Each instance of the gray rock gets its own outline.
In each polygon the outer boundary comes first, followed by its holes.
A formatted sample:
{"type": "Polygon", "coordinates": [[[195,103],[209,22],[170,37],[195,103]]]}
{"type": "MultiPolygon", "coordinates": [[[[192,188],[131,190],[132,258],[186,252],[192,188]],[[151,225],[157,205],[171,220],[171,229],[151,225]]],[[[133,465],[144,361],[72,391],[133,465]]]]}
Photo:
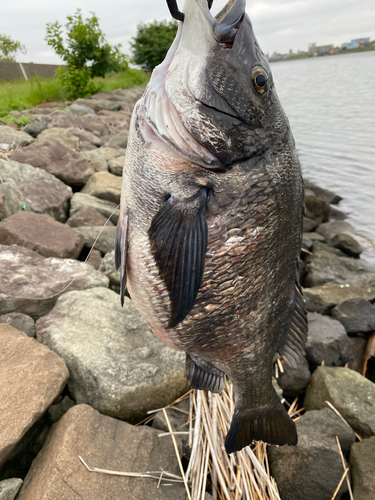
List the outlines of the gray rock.
{"type": "Polygon", "coordinates": [[[99,147],[102,145],[102,141],[100,137],[96,135],[89,131],[76,127],[70,127],[66,130],[69,130],[72,134],[78,138],[80,142],[79,141],[78,147],[81,151],[83,145],[89,145],[97,147],[99,147]]]}
{"type": "Polygon", "coordinates": [[[106,254],[113,251],[115,245],[116,227],[90,226],[80,227],[73,228],[78,232],[84,236],[85,246],[90,249],[95,245],[95,249],[99,250],[101,253],[106,254]]]}
{"type": "Polygon", "coordinates": [[[28,315],[35,319],[49,312],[55,303],[59,295],[67,290],[81,290],[96,287],[108,286],[108,278],[88,265],[78,261],[69,259],[46,258],[28,249],[14,245],[10,246],[0,245],[0,315],[15,312],[28,315]]]}
{"type": "Polygon", "coordinates": [[[285,372],[280,374],[277,380],[278,384],[283,391],[283,396],[286,398],[294,398],[300,394],[303,391],[310,381],[311,375],[308,362],[303,356],[298,365],[297,369],[291,368],[286,365],[283,366],[285,372]]]}
{"type": "MultiPolygon", "coordinates": [[[[343,451],[349,451],[350,447],[355,440],[354,432],[337,416],[330,409],[324,409],[320,411],[311,411],[304,414],[296,423],[298,435],[298,443],[296,447],[287,446],[277,447],[272,445],[269,449],[269,454],[271,475],[275,478],[282,500],[331,500],[334,492],[343,474],[343,468],[336,441],[336,434],[339,438],[343,451]]],[[[347,492],[347,485],[345,480],[338,494],[347,492]]]]}
{"type": "Polygon", "coordinates": [[[363,363],[367,341],[366,337],[358,336],[351,336],[350,339],[352,347],[353,358],[349,361],[348,368],[357,372],[361,374],[362,372],[363,363]]]}
{"type": "Polygon", "coordinates": [[[354,285],[352,284],[343,284],[327,283],[321,286],[304,289],[304,297],[307,310],[313,312],[317,312],[321,314],[328,314],[332,309],[336,305],[347,300],[357,297],[361,297],[369,301],[375,301],[375,279],[366,281],[361,284],[354,285]]]}
{"type": "Polygon", "coordinates": [[[314,253],[323,252],[327,252],[335,255],[341,257],[346,257],[347,255],[342,251],[340,249],[327,244],[326,242],[323,242],[319,240],[314,240],[313,243],[313,251],[314,253]]]}
{"type": "Polygon", "coordinates": [[[93,167],[96,172],[104,171],[108,171],[108,164],[109,160],[116,158],[120,156],[124,156],[124,151],[125,150],[111,147],[104,147],[97,149],[83,153],[83,156],[88,159],[91,163],[93,167]]]}
{"type": "Polygon", "coordinates": [[[91,195],[79,192],[74,194],[71,200],[70,217],[76,214],[80,209],[85,208],[92,208],[96,210],[106,217],[111,219],[112,223],[116,225],[120,214],[120,211],[116,204],[106,200],[102,200],[91,195]]]}
{"type": "Polygon", "coordinates": [[[69,106],[68,106],[67,110],[74,115],[79,116],[81,116],[87,114],[95,114],[95,111],[91,108],[85,105],[74,104],[74,103],[69,106]]]}
{"type": "Polygon", "coordinates": [[[0,183],[0,196],[2,196],[3,203],[3,207],[2,212],[0,215],[0,221],[23,209],[24,200],[24,196],[14,181],[8,179],[8,182],[0,183]]]}
{"type": "Polygon", "coordinates": [[[360,332],[365,333],[375,331],[375,306],[363,298],[357,297],[345,301],[336,306],[332,311],[332,315],[343,324],[347,333],[355,334],[360,332]]]}
{"type": "Polygon", "coordinates": [[[105,224],[110,227],[114,224],[100,213],[100,212],[93,208],[87,207],[82,208],[71,217],[68,220],[66,224],[70,227],[97,226],[103,227],[105,224]]]}
{"type": "Polygon", "coordinates": [[[17,500],[49,500],[53,499],[70,500],[121,500],[186,500],[186,492],[183,483],[172,483],[172,486],[164,486],[164,481],[157,489],[158,479],[123,477],[113,475],[97,474],[87,471],[77,457],[81,456],[89,466],[94,466],[114,471],[134,472],[157,471],[163,470],[181,476],[178,466],[171,438],[158,438],[159,431],[146,426],[134,427],[126,423],[103,415],[86,405],[77,405],[66,413],[53,428],[44,447],[33,463],[25,479],[17,500]]]}
{"type": "Polygon", "coordinates": [[[116,269],[115,262],[115,250],[106,254],[102,260],[100,265],[99,270],[103,273],[108,277],[110,281],[109,288],[113,290],[117,293],[120,293],[120,279],[121,281],[120,271],[116,269]]]}
{"type": "Polygon", "coordinates": [[[1,220],[6,217],[5,197],[3,191],[1,191],[2,183],[0,183],[0,220],[1,220]]]}
{"type": "Polygon", "coordinates": [[[361,436],[366,438],[375,435],[375,384],[358,373],[347,368],[321,366],[316,369],[306,390],[306,395],[304,401],[304,405],[307,411],[321,409],[326,407],[325,401],[331,402],[353,429],[356,432],[361,436]]]}
{"type": "Polygon", "coordinates": [[[339,233],[332,237],[331,243],[334,247],[338,248],[351,257],[358,258],[363,251],[363,249],[361,246],[351,235],[343,233],[339,233]]]}
{"type": "Polygon", "coordinates": [[[360,442],[354,443],[351,450],[350,459],[351,473],[353,485],[353,496],[355,500],[369,500],[375,498],[375,479],[374,468],[375,446],[375,437],[360,442]]]}
{"type": "Polygon", "coordinates": [[[330,204],[337,204],[343,199],[340,196],[327,189],[324,189],[318,186],[314,183],[305,179],[304,181],[305,189],[308,190],[312,191],[315,195],[330,204]]]}
{"type": "Polygon", "coordinates": [[[125,156],[119,156],[119,157],[109,160],[108,165],[109,171],[113,174],[117,176],[122,176],[123,168],[124,166],[125,156]]]}
{"type": "Polygon", "coordinates": [[[70,149],[77,150],[79,142],[78,138],[65,128],[59,127],[52,127],[45,130],[39,134],[38,139],[39,140],[49,139],[53,139],[59,142],[65,146],[70,149]]]}
{"type": "Polygon", "coordinates": [[[325,240],[323,236],[315,232],[310,232],[308,233],[304,233],[304,236],[313,242],[318,241],[325,242],[325,240]]]}
{"type": "Polygon", "coordinates": [[[18,478],[14,478],[10,479],[7,479],[3,481],[0,482],[0,500],[14,500],[18,493],[23,483],[23,480],[18,478]]]}
{"type": "Polygon", "coordinates": [[[121,109],[121,104],[115,101],[111,101],[103,99],[97,99],[91,98],[85,99],[81,98],[77,100],[73,103],[81,106],[83,105],[91,108],[94,112],[98,112],[102,109],[106,109],[112,111],[117,111],[121,109]]]}
{"type": "Polygon", "coordinates": [[[319,224],[318,222],[314,220],[307,217],[304,217],[303,220],[303,232],[306,233],[314,231],[317,228],[319,224]]]}
{"type": "Polygon", "coordinates": [[[79,128],[86,130],[100,136],[108,134],[108,128],[106,124],[102,118],[94,114],[87,114],[83,116],[75,116],[68,112],[63,113],[53,116],[53,119],[50,125],[54,127],[61,128],[68,128],[72,127],[79,128]]]}
{"type": "Polygon", "coordinates": [[[305,346],[307,359],[313,367],[321,365],[323,361],[325,366],[343,366],[352,358],[351,343],[349,338],[344,328],[341,323],[329,317],[314,313],[308,313],[308,319],[309,329],[308,338],[305,346]]]}
{"type": "Polygon", "coordinates": [[[83,188],[81,192],[118,204],[120,203],[121,191],[122,179],[108,172],[98,172],[91,176],[91,177],[87,183],[83,188]]]}
{"type": "Polygon", "coordinates": [[[37,339],[61,355],[68,365],[70,376],[68,387],[77,403],[87,403],[104,414],[133,422],[144,417],[148,410],[162,407],[172,402],[187,390],[187,382],[185,376],[185,355],[169,348],[153,335],[144,319],[139,315],[130,299],[125,298],[125,307],[121,308],[119,296],[111,290],[98,288],[81,292],[68,292],[59,298],[53,310],[37,322],[37,339]]]}
{"type": "Polygon", "coordinates": [[[123,149],[127,147],[129,131],[127,130],[123,130],[111,136],[105,136],[103,137],[103,141],[105,141],[109,147],[113,148],[115,147],[123,149]]]}
{"type": "Polygon", "coordinates": [[[5,125],[0,124],[0,148],[3,149],[8,150],[20,147],[26,146],[32,143],[35,139],[25,132],[14,129],[5,125]]]}
{"type": "Polygon", "coordinates": [[[47,124],[41,121],[36,121],[31,123],[30,123],[23,128],[23,131],[35,138],[44,130],[47,128],[47,124]]]}
{"type": "Polygon", "coordinates": [[[331,220],[343,220],[347,219],[348,215],[344,212],[340,210],[333,206],[331,206],[330,217],[331,220]]]}
{"type": "Polygon", "coordinates": [[[310,251],[312,250],[313,244],[312,240],[307,237],[305,232],[305,234],[303,234],[302,243],[302,249],[304,249],[310,251]]]}
{"type": "Polygon", "coordinates": [[[34,321],[31,317],[21,313],[8,313],[0,316],[0,323],[6,323],[12,326],[16,329],[20,331],[25,333],[29,337],[35,337],[36,330],[34,321]]]}
{"type": "Polygon", "coordinates": [[[313,195],[305,195],[306,216],[310,219],[316,221],[320,224],[329,220],[330,210],[330,205],[325,201],[313,195]]]}
{"type": "Polygon", "coordinates": [[[98,250],[95,249],[91,250],[87,259],[85,262],[93,267],[94,267],[94,269],[98,270],[101,264],[102,260],[102,253],[98,250]]]}
{"type": "Polygon", "coordinates": [[[5,202],[7,215],[8,217],[19,210],[19,205],[22,200],[22,208],[40,214],[47,214],[61,222],[66,222],[70,198],[72,197],[72,189],[68,186],[49,173],[39,168],[13,161],[5,161],[0,158],[0,176],[5,184],[0,184],[0,189],[5,193],[5,202]],[[12,184],[11,188],[7,186],[8,183],[12,184]]]}
{"type": "Polygon", "coordinates": [[[363,260],[353,259],[349,257],[342,257],[329,252],[320,250],[316,252],[306,260],[306,265],[308,273],[305,282],[306,286],[311,287],[321,286],[329,282],[354,285],[369,281],[371,279],[375,280],[375,267],[363,260]]]}

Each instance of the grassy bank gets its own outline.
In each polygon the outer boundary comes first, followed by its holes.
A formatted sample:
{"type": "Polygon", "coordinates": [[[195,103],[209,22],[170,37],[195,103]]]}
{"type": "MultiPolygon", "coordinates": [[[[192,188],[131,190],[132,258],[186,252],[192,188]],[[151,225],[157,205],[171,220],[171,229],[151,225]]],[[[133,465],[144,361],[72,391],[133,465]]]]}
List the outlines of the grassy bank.
{"type": "MultiPolygon", "coordinates": [[[[63,88],[56,78],[42,79],[38,77],[34,77],[28,81],[21,80],[9,81],[0,81],[0,121],[20,121],[12,119],[9,115],[13,110],[19,111],[32,108],[44,102],[61,101],[66,100],[66,96],[63,88]]],[[[144,85],[148,82],[149,76],[139,70],[129,68],[129,69],[121,73],[106,76],[106,78],[95,78],[94,83],[98,87],[97,91],[107,91],[114,90],[118,88],[129,88],[136,85],[144,85]]]]}

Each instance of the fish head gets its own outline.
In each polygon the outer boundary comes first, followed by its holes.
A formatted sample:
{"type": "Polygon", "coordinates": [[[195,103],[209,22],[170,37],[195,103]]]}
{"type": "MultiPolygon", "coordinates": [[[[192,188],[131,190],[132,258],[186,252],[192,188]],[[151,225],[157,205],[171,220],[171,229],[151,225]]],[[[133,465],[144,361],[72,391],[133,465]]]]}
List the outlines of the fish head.
{"type": "Polygon", "coordinates": [[[150,82],[150,92],[159,93],[159,101],[163,99],[163,105],[155,106],[156,98],[149,100],[148,115],[157,134],[168,140],[172,147],[185,157],[205,167],[224,170],[234,163],[261,154],[273,143],[280,142],[280,134],[284,136],[288,128],[288,121],[283,112],[274,87],[270,66],[255,37],[251,22],[245,11],[246,0],[231,0],[215,18],[211,13],[208,0],[186,0],[183,10],[184,20],[180,22],[176,38],[164,62],[155,70],[150,82]],[[184,135],[184,144],[180,140],[180,134],[184,135]],[[189,143],[185,137],[193,138],[189,143]]]}

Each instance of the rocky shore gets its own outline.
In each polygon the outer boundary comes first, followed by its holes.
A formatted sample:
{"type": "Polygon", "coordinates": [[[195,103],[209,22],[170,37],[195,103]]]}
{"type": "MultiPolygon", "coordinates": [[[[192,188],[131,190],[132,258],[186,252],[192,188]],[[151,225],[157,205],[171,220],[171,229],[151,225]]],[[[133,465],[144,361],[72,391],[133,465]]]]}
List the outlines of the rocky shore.
{"type": "MultiPolygon", "coordinates": [[[[24,112],[32,121],[23,130],[0,124],[0,500],[79,499],[175,500],[187,498],[181,483],[157,486],[148,479],[91,474],[78,459],[80,455],[91,465],[110,470],[142,472],[161,469],[179,475],[178,465],[170,437],[159,438],[160,430],[167,431],[165,420],[158,414],[150,424],[134,426],[151,410],[170,404],[189,389],[184,374],[185,355],[169,349],[155,337],[127,297],[123,309],[119,304],[119,276],[114,267],[114,234],[119,212],[122,167],[126,150],[131,111],[143,91],[142,87],[99,94],[70,103],[48,103],[24,112]],[[94,249],[85,261],[94,242],[94,249]]],[[[341,197],[305,180],[306,213],[300,267],[300,275],[309,316],[309,335],[305,358],[296,371],[275,363],[278,386],[287,406],[298,404],[301,409],[297,423],[299,442],[297,447],[269,447],[269,464],[283,500],[330,500],[348,467],[336,497],[346,499],[363,500],[375,499],[375,305],[375,268],[361,258],[361,240],[337,206],[341,197]]],[[[171,413],[171,420],[178,428],[186,422],[188,410],[183,403],[180,412],[171,413]]],[[[179,450],[187,462],[190,450],[186,438],[178,438],[179,450]]]]}

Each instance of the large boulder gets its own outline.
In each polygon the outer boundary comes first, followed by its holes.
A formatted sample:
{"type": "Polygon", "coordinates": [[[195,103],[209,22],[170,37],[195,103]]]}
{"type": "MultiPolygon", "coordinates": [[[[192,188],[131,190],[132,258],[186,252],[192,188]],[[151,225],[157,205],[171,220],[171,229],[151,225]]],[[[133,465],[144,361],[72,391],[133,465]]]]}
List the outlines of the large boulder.
{"type": "Polygon", "coordinates": [[[308,319],[309,329],[308,338],[305,346],[307,359],[313,368],[324,363],[325,366],[344,366],[352,357],[351,342],[342,324],[338,321],[327,316],[323,316],[316,313],[308,313],[308,319]]]}
{"type": "MultiPolygon", "coordinates": [[[[298,443],[297,447],[287,446],[276,447],[272,445],[269,449],[270,471],[277,483],[281,498],[285,500],[331,500],[343,474],[343,467],[335,436],[338,436],[344,452],[348,452],[355,439],[354,432],[337,416],[329,409],[323,409],[319,411],[311,411],[304,414],[296,423],[298,435],[298,443]]],[[[339,496],[347,491],[347,484],[345,480],[339,491],[339,496]]]]}
{"type": "Polygon", "coordinates": [[[330,401],[356,432],[363,437],[370,437],[375,434],[375,384],[358,373],[347,368],[321,366],[316,369],[311,378],[310,384],[307,388],[304,403],[306,410],[314,410],[321,409],[326,407],[325,401],[330,401]]]}
{"type": "Polygon", "coordinates": [[[355,228],[348,222],[340,220],[336,220],[322,224],[316,229],[317,233],[323,235],[327,242],[331,245],[340,249],[349,255],[355,257],[359,257],[363,250],[358,240],[365,241],[360,236],[356,234],[355,228]]]}
{"type": "Polygon", "coordinates": [[[325,201],[313,195],[306,195],[305,198],[306,216],[311,219],[318,222],[320,224],[329,220],[330,210],[330,205],[325,201]]]}
{"type": "Polygon", "coordinates": [[[52,120],[51,125],[56,128],[68,128],[72,127],[79,128],[86,130],[95,134],[99,136],[108,134],[108,130],[107,126],[101,117],[94,114],[86,114],[83,116],[75,116],[68,112],[66,113],[61,113],[54,115],[52,120]]]}
{"type": "Polygon", "coordinates": [[[47,129],[40,133],[37,140],[40,141],[47,139],[53,139],[70,149],[77,150],[78,148],[79,140],[77,136],[73,135],[70,131],[65,128],[59,127],[52,127],[47,129]]]}
{"type": "Polygon", "coordinates": [[[122,176],[124,165],[125,160],[125,156],[119,156],[119,157],[109,160],[108,165],[109,172],[117,176],[122,176]]]}
{"type": "Polygon", "coordinates": [[[322,199],[326,202],[330,204],[338,204],[342,199],[342,197],[327,189],[322,188],[314,183],[308,180],[304,179],[304,184],[306,192],[307,190],[311,191],[315,194],[314,195],[322,199]]]}
{"type": "Polygon", "coordinates": [[[23,480],[18,478],[11,478],[0,482],[0,500],[14,500],[16,497],[23,483],[23,480]]]}
{"type": "Polygon", "coordinates": [[[351,473],[353,484],[353,496],[355,500],[369,500],[375,498],[375,479],[374,468],[375,446],[375,437],[354,443],[351,449],[350,459],[351,473]]]}
{"type": "Polygon", "coordinates": [[[23,209],[32,211],[40,214],[44,213],[49,215],[60,222],[66,222],[69,205],[69,201],[72,196],[72,189],[59,180],[53,175],[39,168],[13,161],[5,161],[0,158],[0,176],[3,182],[0,186],[0,191],[4,192],[5,212],[5,218],[23,209]]]}
{"type": "Polygon", "coordinates": [[[88,98],[86,99],[82,98],[78,98],[74,103],[78,105],[82,105],[86,106],[90,108],[95,112],[105,109],[112,111],[117,111],[121,109],[121,103],[111,100],[102,99],[88,98]]]}
{"type": "Polygon", "coordinates": [[[300,394],[305,388],[308,384],[310,380],[311,376],[307,359],[303,356],[299,362],[296,369],[288,367],[287,365],[283,365],[284,373],[280,374],[277,380],[278,384],[283,391],[283,396],[286,398],[294,398],[300,394]]]}
{"type": "Polygon", "coordinates": [[[103,287],[108,286],[109,280],[103,273],[96,271],[87,264],[70,259],[46,258],[28,249],[14,245],[10,246],[0,245],[0,315],[16,312],[28,315],[35,319],[49,312],[55,303],[58,296],[68,290],[81,290],[96,287],[103,287]]]}
{"type": "Polygon", "coordinates": [[[332,315],[339,321],[342,323],[348,333],[353,334],[361,332],[364,333],[375,331],[375,306],[368,301],[360,297],[356,297],[345,301],[336,306],[332,311],[332,315]]]}
{"type": "Polygon", "coordinates": [[[83,188],[81,192],[118,204],[120,203],[122,180],[121,178],[108,172],[98,172],[94,174],[83,188]]]}
{"type": "Polygon", "coordinates": [[[98,226],[102,227],[106,224],[107,226],[112,227],[113,223],[104,216],[97,210],[93,208],[87,207],[83,207],[77,212],[69,218],[66,224],[70,227],[74,228],[81,227],[94,226],[98,226]]]}
{"type": "Polygon", "coordinates": [[[154,475],[159,476],[161,470],[180,476],[178,464],[170,437],[159,438],[160,431],[146,426],[134,427],[126,423],[103,415],[86,405],[76,405],[63,416],[52,430],[44,447],[32,465],[25,479],[17,500],[91,500],[95,499],[106,500],[122,499],[131,500],[185,500],[186,492],[183,483],[170,483],[163,481],[158,489],[158,479],[101,474],[89,472],[78,458],[83,458],[88,465],[112,471],[143,473],[150,471],[158,471],[154,475]]]}
{"type": "Polygon", "coordinates": [[[90,151],[87,151],[82,154],[92,165],[96,172],[108,171],[108,164],[109,160],[116,158],[120,156],[124,156],[124,149],[115,148],[111,147],[104,147],[90,151]]]}
{"type": "Polygon", "coordinates": [[[113,135],[103,137],[103,141],[106,141],[107,145],[108,146],[114,148],[114,147],[121,148],[123,149],[127,147],[129,131],[127,130],[122,130],[113,135]]]}
{"type": "Polygon", "coordinates": [[[17,130],[5,125],[0,124],[0,149],[10,150],[14,148],[24,147],[30,144],[36,140],[32,136],[25,132],[17,130]]]}
{"type": "Polygon", "coordinates": [[[111,227],[95,226],[84,226],[82,227],[76,227],[75,230],[81,234],[84,238],[84,243],[87,248],[91,249],[95,245],[95,249],[99,250],[102,254],[106,254],[113,251],[115,246],[116,227],[112,226],[111,227]]]}
{"type": "Polygon", "coordinates": [[[76,259],[79,255],[84,246],[85,242],[84,237],[73,229],[66,225],[56,221],[48,215],[37,214],[30,212],[21,211],[9,217],[0,223],[0,244],[7,245],[19,245],[34,251],[45,257],[69,258],[76,259]]]}
{"type": "Polygon", "coordinates": [[[116,225],[120,214],[120,210],[117,204],[109,201],[100,199],[85,193],[78,192],[74,194],[71,200],[70,217],[74,216],[75,214],[83,208],[92,208],[96,210],[106,217],[111,219],[112,223],[116,225]]]}
{"type": "Polygon", "coordinates": [[[9,314],[0,315],[0,323],[5,323],[22,332],[26,333],[26,335],[33,338],[36,332],[34,320],[30,316],[20,313],[7,313],[9,314]]]}
{"type": "Polygon", "coordinates": [[[184,353],[174,351],[161,342],[150,330],[146,322],[136,310],[131,300],[125,297],[125,307],[121,308],[119,297],[115,292],[104,288],[79,292],[68,292],[59,298],[53,310],[37,322],[37,339],[62,356],[70,370],[69,389],[77,402],[89,404],[104,414],[133,422],[144,417],[148,410],[162,407],[170,403],[186,391],[187,383],[185,376],[185,357],[184,353]]]}
{"type": "Polygon", "coordinates": [[[17,150],[12,153],[12,159],[22,163],[27,163],[31,165],[42,169],[54,175],[66,184],[73,186],[81,186],[85,184],[94,173],[94,169],[87,159],[70,149],[54,139],[46,139],[41,141],[39,140],[27,148],[17,150]]]}
{"type": "Polygon", "coordinates": [[[39,344],[25,334],[8,325],[0,324],[0,399],[1,403],[0,422],[0,469],[20,440],[38,419],[46,412],[48,408],[59,395],[63,389],[68,379],[68,370],[62,359],[45,346],[39,344]]]}

